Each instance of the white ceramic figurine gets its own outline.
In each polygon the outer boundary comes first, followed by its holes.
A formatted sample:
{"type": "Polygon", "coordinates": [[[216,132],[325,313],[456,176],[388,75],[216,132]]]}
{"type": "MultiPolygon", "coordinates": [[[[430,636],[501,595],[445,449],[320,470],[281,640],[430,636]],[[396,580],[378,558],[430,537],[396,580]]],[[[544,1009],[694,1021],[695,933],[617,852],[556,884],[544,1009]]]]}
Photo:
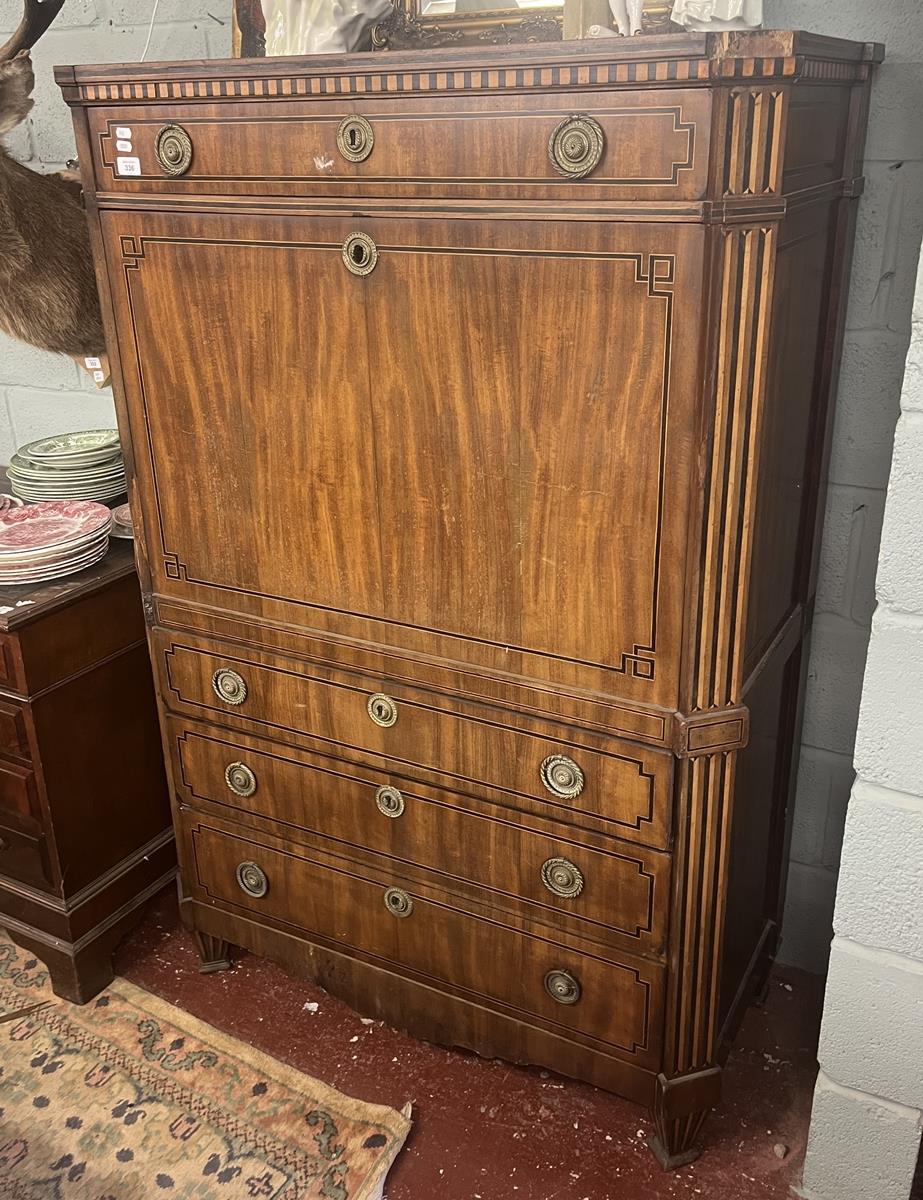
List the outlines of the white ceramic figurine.
{"type": "Polygon", "coordinates": [[[642,22],[643,0],[609,0],[609,6],[618,28],[618,32],[623,36],[629,36],[642,32],[642,22]]]}
{"type": "Polygon", "coordinates": [[[690,29],[707,31],[757,28],[761,25],[763,17],[763,0],[674,0],[672,20],[676,23],[690,29]]]}

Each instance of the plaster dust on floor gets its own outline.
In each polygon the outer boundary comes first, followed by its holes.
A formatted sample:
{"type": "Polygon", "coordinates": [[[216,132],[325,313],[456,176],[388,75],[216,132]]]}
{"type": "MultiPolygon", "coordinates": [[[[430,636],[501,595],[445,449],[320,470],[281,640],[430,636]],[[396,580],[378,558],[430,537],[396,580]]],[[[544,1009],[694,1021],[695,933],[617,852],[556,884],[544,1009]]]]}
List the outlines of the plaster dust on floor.
{"type": "Polygon", "coordinates": [[[181,927],[171,890],[158,899],[139,928],[124,941],[116,956],[116,971],[180,1007],[353,1096],[398,1107],[412,1100],[414,1129],[388,1177],[385,1200],[662,1200],[782,1200],[799,1174],[810,1111],[823,984],[818,977],[786,968],[773,975],[765,1004],[748,1012],[725,1073],[725,1101],[706,1126],[706,1152],[696,1163],[670,1174],[659,1169],[645,1144],[651,1125],[645,1110],[602,1091],[537,1068],[524,1068],[421,1042],[356,1013],[334,997],[265,960],[241,952],[232,970],[202,976],[191,936],[181,927]]]}

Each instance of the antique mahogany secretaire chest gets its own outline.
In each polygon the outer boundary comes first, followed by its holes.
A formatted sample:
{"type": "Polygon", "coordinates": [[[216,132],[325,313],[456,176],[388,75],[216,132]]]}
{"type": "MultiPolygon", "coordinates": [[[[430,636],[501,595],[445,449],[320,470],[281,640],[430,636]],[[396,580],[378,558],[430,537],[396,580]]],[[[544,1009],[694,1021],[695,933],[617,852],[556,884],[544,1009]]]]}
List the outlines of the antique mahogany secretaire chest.
{"type": "Polygon", "coordinates": [[[707,1110],[719,1100],[722,1053],[776,946],[829,425],[859,178],[870,71],[880,47],[767,31],[324,58],[66,68],[57,74],[75,118],[136,513],[143,516],[139,553],[181,854],[183,914],[213,968],[236,943],[302,971],[359,1008],[426,1037],[584,1078],[652,1107],[661,1161],[688,1161],[707,1110]]]}

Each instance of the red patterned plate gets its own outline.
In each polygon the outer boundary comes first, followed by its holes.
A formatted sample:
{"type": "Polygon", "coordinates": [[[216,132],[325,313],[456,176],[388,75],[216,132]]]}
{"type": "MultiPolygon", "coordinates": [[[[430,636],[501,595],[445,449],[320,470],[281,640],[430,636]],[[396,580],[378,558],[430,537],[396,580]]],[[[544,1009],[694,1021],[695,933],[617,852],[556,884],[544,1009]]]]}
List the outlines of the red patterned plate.
{"type": "Polygon", "coordinates": [[[0,512],[0,553],[28,549],[38,550],[88,538],[107,527],[112,520],[110,511],[105,505],[91,501],[62,500],[42,502],[0,512]]]}

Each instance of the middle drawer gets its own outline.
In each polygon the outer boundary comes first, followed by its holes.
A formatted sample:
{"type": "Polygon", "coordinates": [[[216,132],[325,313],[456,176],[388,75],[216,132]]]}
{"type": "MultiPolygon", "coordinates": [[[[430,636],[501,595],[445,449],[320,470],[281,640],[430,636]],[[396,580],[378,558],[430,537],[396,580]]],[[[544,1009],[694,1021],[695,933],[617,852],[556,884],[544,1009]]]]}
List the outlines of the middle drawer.
{"type": "Polygon", "coordinates": [[[162,677],[162,695],[173,712],[252,730],[280,741],[321,742],[339,758],[366,763],[376,757],[386,769],[426,776],[426,782],[470,795],[490,793],[511,806],[546,812],[622,838],[660,848],[668,846],[672,755],[614,737],[534,719],[518,712],[432,692],[392,680],[387,682],[255,650],[230,646],[186,634],[179,637],[160,630],[155,635],[156,658],[162,677]]]}
{"type": "Polygon", "coordinates": [[[664,948],[669,892],[669,856],[533,816],[520,815],[488,802],[414,784],[383,772],[293,750],[210,727],[198,727],[170,718],[167,727],[178,799],[196,809],[234,810],[234,818],[248,820],[270,832],[298,840],[301,831],[418,867],[444,888],[462,880],[462,891],[493,907],[597,941],[647,955],[660,955],[664,948]]]}

